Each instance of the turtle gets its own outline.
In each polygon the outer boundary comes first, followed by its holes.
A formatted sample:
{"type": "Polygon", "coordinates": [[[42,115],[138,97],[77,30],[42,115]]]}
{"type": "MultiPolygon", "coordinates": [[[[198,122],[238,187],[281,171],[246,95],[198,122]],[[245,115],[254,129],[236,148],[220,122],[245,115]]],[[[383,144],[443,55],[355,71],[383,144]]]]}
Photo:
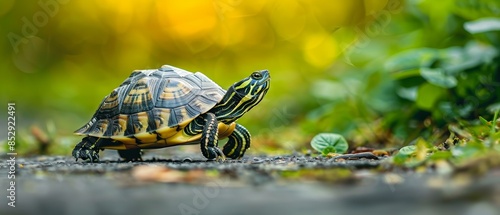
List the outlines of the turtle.
{"type": "Polygon", "coordinates": [[[251,138],[249,131],[236,121],[261,101],[266,94],[270,86],[270,74],[268,70],[255,71],[248,76],[230,86],[226,91],[216,83],[200,72],[193,73],[170,65],[164,65],[157,69],[135,70],[125,81],[104,98],[89,122],[74,132],[84,138],[73,148],[72,155],[77,159],[90,160],[90,162],[99,161],[99,150],[110,149],[118,150],[120,157],[128,161],[141,160],[141,150],[167,147],[190,144],[200,144],[201,151],[204,157],[210,160],[227,158],[238,159],[242,157],[250,146],[251,138]],[[229,138],[221,150],[218,146],[218,139],[229,138]]]}

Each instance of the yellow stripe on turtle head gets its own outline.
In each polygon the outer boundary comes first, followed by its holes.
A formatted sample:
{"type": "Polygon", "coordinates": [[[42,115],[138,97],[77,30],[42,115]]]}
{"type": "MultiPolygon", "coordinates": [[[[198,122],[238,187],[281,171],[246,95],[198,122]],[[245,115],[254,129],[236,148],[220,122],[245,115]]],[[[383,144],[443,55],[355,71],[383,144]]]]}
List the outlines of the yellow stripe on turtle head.
{"type": "Polygon", "coordinates": [[[237,90],[246,88],[247,86],[251,84],[252,80],[248,78],[246,78],[248,79],[244,81],[239,83],[239,84],[233,87],[237,90]]]}

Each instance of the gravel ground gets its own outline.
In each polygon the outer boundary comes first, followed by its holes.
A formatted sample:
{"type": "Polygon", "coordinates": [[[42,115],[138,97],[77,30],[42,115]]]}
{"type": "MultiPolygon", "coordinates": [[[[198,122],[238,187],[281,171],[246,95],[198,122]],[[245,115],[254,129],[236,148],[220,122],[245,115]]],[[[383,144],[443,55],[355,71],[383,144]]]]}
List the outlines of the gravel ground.
{"type": "MultiPolygon", "coordinates": [[[[480,215],[500,214],[500,171],[494,171],[483,177],[471,179],[458,179],[433,173],[419,174],[406,171],[373,171],[374,168],[385,169],[384,159],[371,159],[345,160],[302,155],[266,156],[250,156],[238,161],[229,160],[222,162],[207,161],[198,155],[177,155],[169,159],[158,159],[148,155],[143,162],[118,162],[116,157],[110,156],[98,163],[77,162],[68,157],[45,157],[17,158],[16,181],[16,208],[8,207],[9,198],[3,198],[0,202],[0,214],[22,215],[27,214],[74,214],[78,215],[111,214],[323,214],[433,214],[476,214],[480,215]],[[136,170],[144,167],[166,172],[157,180],[149,178],[137,177],[136,170]],[[198,174],[174,178],[175,183],[165,183],[175,174],[191,172],[198,174]],[[294,177],[293,172],[307,171],[298,178],[294,177]]],[[[7,196],[10,181],[7,177],[9,166],[4,156],[0,163],[0,192],[7,196]]]]}

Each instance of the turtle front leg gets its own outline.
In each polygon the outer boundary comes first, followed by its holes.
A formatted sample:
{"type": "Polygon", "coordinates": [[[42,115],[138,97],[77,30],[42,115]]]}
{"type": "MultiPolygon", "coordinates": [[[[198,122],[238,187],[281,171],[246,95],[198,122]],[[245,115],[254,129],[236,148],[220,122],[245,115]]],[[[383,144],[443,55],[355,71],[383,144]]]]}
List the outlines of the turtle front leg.
{"type": "Polygon", "coordinates": [[[73,157],[75,157],[77,161],[80,157],[83,161],[84,160],[90,159],[90,162],[99,161],[99,150],[97,146],[96,148],[96,143],[97,143],[99,139],[95,137],[88,136],[88,137],[83,138],[81,142],[76,145],[72,152],[73,157]]]}
{"type": "MultiPolygon", "coordinates": [[[[201,149],[202,153],[205,157],[209,159],[224,160],[225,157],[222,151],[218,147],[218,121],[213,113],[207,113],[202,116],[205,122],[203,126],[202,135],[200,141],[201,149]]],[[[191,123],[196,123],[195,121],[191,123]]]]}
{"type": "Polygon", "coordinates": [[[250,147],[250,143],[251,139],[250,134],[246,128],[239,124],[236,124],[236,126],[234,130],[230,135],[228,138],[228,142],[224,145],[223,149],[223,153],[228,157],[234,159],[238,159],[242,157],[247,149],[250,147]]]}

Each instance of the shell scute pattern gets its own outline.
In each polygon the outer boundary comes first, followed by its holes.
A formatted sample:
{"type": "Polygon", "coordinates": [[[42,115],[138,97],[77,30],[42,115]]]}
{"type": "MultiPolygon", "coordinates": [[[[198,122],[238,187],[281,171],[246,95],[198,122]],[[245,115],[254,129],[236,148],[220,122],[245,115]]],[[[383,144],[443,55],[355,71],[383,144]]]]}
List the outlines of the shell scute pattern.
{"type": "Polygon", "coordinates": [[[180,124],[184,125],[189,121],[203,113],[207,112],[221,100],[225,92],[220,86],[201,73],[193,73],[177,68],[166,65],[156,70],[136,70],[117,88],[104,98],[95,114],[87,124],[75,132],[76,134],[110,138],[114,138],[146,136],[150,133],[158,133],[158,137],[164,137],[168,133],[172,133],[171,129],[175,129],[180,124]]]}
{"type": "Polygon", "coordinates": [[[126,114],[130,114],[137,113],[143,111],[148,111],[152,109],[155,105],[150,90],[149,78],[145,77],[145,78],[140,79],[135,83],[131,83],[130,90],[123,100],[122,105],[120,109],[120,113],[126,114]]]}

